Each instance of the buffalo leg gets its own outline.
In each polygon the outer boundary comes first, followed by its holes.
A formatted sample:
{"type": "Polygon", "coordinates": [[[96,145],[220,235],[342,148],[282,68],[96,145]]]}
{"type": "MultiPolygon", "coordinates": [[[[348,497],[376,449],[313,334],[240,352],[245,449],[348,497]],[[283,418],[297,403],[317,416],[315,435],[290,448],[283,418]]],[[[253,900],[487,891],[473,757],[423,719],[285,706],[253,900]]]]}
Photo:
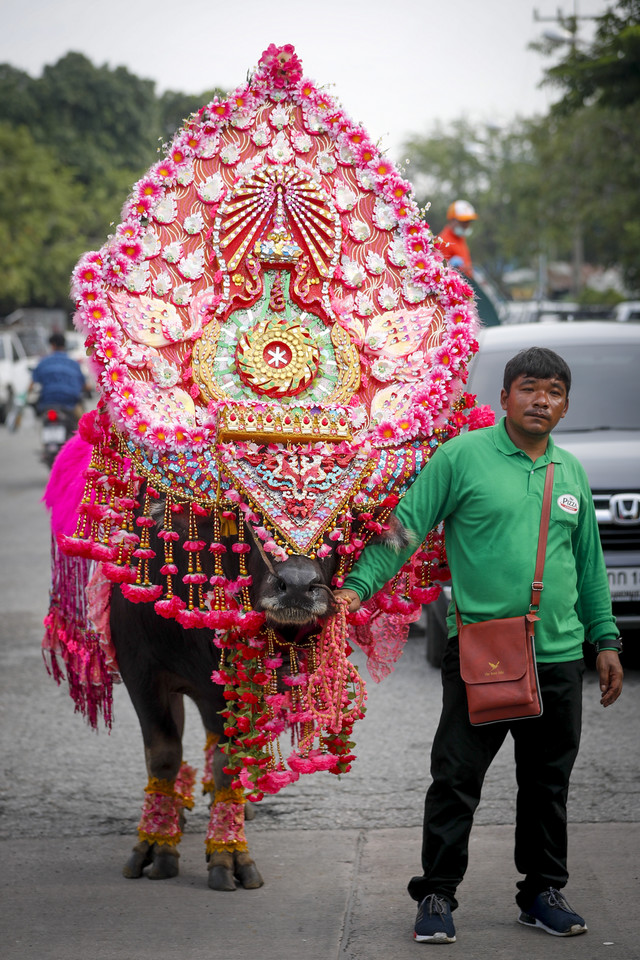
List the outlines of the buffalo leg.
{"type": "Polygon", "coordinates": [[[220,891],[234,891],[238,883],[247,890],[261,887],[264,882],[249,852],[244,830],[245,810],[246,799],[242,788],[231,788],[231,779],[223,770],[227,758],[219,748],[217,735],[208,733],[205,751],[205,768],[204,791],[213,794],[206,844],[207,861],[209,873],[208,886],[212,889],[220,891]]]}
{"type": "Polygon", "coordinates": [[[182,745],[181,741],[184,716],[182,697],[168,690],[158,683],[153,696],[139,706],[130,688],[130,694],[141,724],[149,780],[145,789],[145,798],[138,828],[138,841],[122,871],[126,878],[139,878],[146,867],[150,867],[147,876],[151,879],[169,879],[179,873],[179,853],[177,847],[182,835],[181,820],[185,797],[180,788],[176,789],[176,780],[181,768],[182,745]]]}

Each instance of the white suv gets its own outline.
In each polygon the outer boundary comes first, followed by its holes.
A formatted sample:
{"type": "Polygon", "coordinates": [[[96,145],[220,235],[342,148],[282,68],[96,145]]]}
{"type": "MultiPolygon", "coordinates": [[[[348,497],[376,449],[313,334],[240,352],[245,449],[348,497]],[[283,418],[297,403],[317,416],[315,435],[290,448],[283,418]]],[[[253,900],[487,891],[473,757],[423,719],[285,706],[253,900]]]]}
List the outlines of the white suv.
{"type": "Polygon", "coordinates": [[[46,344],[39,334],[30,331],[19,331],[13,328],[0,328],[0,422],[4,422],[7,414],[14,401],[25,394],[31,380],[31,372],[46,351],[46,344]]]}

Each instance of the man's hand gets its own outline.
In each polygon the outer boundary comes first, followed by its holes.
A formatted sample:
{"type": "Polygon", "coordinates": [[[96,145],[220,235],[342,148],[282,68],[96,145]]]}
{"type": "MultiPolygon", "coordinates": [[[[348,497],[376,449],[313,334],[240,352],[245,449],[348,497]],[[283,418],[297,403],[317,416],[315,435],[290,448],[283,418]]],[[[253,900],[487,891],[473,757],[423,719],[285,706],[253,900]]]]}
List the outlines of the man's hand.
{"type": "Polygon", "coordinates": [[[617,700],[622,690],[623,680],[623,671],[617,651],[611,650],[604,650],[596,658],[596,668],[599,674],[600,688],[602,694],[600,702],[605,708],[617,700]]]}
{"type": "Polygon", "coordinates": [[[334,597],[337,599],[342,599],[347,601],[348,605],[347,609],[349,613],[354,613],[361,607],[361,600],[358,594],[354,591],[348,588],[342,588],[334,591],[334,597]]]}

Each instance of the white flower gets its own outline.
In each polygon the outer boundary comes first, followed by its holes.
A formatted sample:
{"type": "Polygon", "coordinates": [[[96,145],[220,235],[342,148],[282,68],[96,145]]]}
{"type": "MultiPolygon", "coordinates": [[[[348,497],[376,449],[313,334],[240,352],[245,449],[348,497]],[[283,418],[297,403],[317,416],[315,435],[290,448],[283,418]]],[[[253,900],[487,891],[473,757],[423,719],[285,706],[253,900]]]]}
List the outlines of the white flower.
{"type": "Polygon", "coordinates": [[[344,144],[339,147],[339,156],[340,162],[344,165],[353,165],[355,157],[351,147],[348,145],[344,144]]]}
{"type": "Polygon", "coordinates": [[[145,257],[150,258],[155,256],[160,252],[161,244],[160,240],[156,233],[149,228],[142,237],[141,241],[145,257]]]}
{"type": "Polygon", "coordinates": [[[176,219],[178,210],[174,196],[167,195],[158,201],[153,210],[153,215],[156,220],[161,223],[167,224],[172,222],[176,219]]]}
{"type": "Polygon", "coordinates": [[[386,310],[392,309],[397,305],[399,297],[399,293],[395,291],[388,285],[383,285],[377,296],[379,304],[386,310]]]}
{"type": "Polygon", "coordinates": [[[395,214],[392,207],[381,199],[377,199],[374,206],[373,217],[374,221],[379,228],[383,230],[391,230],[396,225],[397,221],[395,214]]]}
{"type": "Polygon", "coordinates": [[[190,280],[199,279],[204,271],[204,250],[196,250],[181,260],[177,266],[183,276],[190,280]]]}
{"type": "Polygon", "coordinates": [[[162,255],[164,260],[168,263],[176,263],[183,255],[182,245],[177,240],[171,243],[166,245],[162,255]]]}
{"type": "Polygon", "coordinates": [[[357,196],[353,190],[345,184],[339,184],[336,189],[335,194],[336,205],[341,212],[352,210],[355,205],[357,198],[357,196]]]}
{"type": "Polygon", "coordinates": [[[185,283],[179,285],[174,288],[172,296],[172,301],[176,306],[187,305],[190,301],[192,297],[192,288],[190,283],[185,283]]]}
{"type": "Polygon", "coordinates": [[[250,114],[243,113],[239,113],[233,117],[230,122],[236,128],[241,129],[245,129],[253,123],[253,116],[250,114]]]}
{"type": "Polygon", "coordinates": [[[366,269],[371,273],[375,275],[380,275],[385,272],[386,266],[384,260],[380,255],[374,252],[369,252],[366,256],[366,269]]]}
{"type": "Polygon", "coordinates": [[[313,139],[307,134],[301,133],[294,137],[293,144],[295,148],[298,152],[305,153],[309,151],[313,144],[313,139]]]}
{"type": "Polygon", "coordinates": [[[367,333],[364,339],[365,346],[371,351],[374,352],[379,351],[386,341],[387,334],[380,330],[376,331],[374,330],[367,333]]]}
{"type": "Polygon", "coordinates": [[[178,168],[177,175],[177,181],[179,185],[186,186],[192,182],[194,175],[193,162],[190,160],[178,168]]]}
{"type": "Polygon", "coordinates": [[[240,158],[240,152],[239,147],[235,144],[226,144],[220,152],[220,160],[227,165],[233,165],[237,163],[240,158]]]}
{"type": "Polygon", "coordinates": [[[250,137],[257,146],[265,146],[270,143],[272,134],[270,129],[267,123],[263,122],[256,126],[255,132],[250,137]]]}
{"type": "Polygon", "coordinates": [[[123,360],[129,367],[139,368],[144,368],[152,357],[157,356],[157,352],[151,347],[145,345],[144,349],[141,345],[131,342],[125,344],[123,360]]]}
{"type": "Polygon", "coordinates": [[[147,289],[150,280],[149,271],[149,264],[145,262],[131,268],[126,275],[125,285],[130,292],[142,292],[147,289]]]}
{"type": "Polygon", "coordinates": [[[171,275],[165,271],[156,277],[153,282],[153,288],[155,293],[159,296],[165,296],[173,288],[173,281],[171,275]]]}
{"type": "Polygon", "coordinates": [[[369,238],[371,232],[369,226],[364,220],[354,219],[349,223],[349,232],[354,239],[359,242],[363,242],[369,238]]]}
{"type": "Polygon", "coordinates": [[[372,299],[367,295],[361,292],[356,295],[355,301],[356,305],[356,312],[361,316],[370,316],[373,312],[373,307],[374,307],[372,299]]]}
{"type": "Polygon", "coordinates": [[[293,157],[293,151],[284,133],[280,132],[275,138],[267,152],[267,156],[275,163],[288,163],[293,157]]]}
{"type": "Polygon", "coordinates": [[[363,406],[358,406],[356,407],[350,407],[348,413],[350,422],[354,428],[359,429],[367,423],[367,412],[363,406]]]}
{"type": "Polygon", "coordinates": [[[407,262],[406,257],[406,252],[403,240],[401,238],[397,238],[390,245],[388,251],[388,258],[393,264],[399,267],[405,266],[407,262]]]}
{"type": "Polygon", "coordinates": [[[177,368],[162,357],[156,357],[150,363],[153,380],[162,387],[169,388],[175,386],[179,379],[180,375],[177,368]]]}
{"type": "Polygon", "coordinates": [[[396,368],[396,363],[385,358],[378,358],[371,366],[371,374],[378,380],[384,382],[392,380],[394,376],[396,368]]]}
{"type": "Polygon", "coordinates": [[[203,202],[210,203],[218,202],[224,196],[225,187],[223,179],[219,172],[210,176],[197,187],[197,192],[199,197],[203,202]]]}
{"type": "Polygon", "coordinates": [[[403,295],[406,300],[411,303],[418,303],[425,299],[428,292],[425,286],[417,282],[409,279],[405,281],[403,288],[403,295]]]}
{"type": "Polygon", "coordinates": [[[365,279],[365,273],[362,267],[356,262],[344,257],[342,263],[342,271],[345,284],[350,287],[360,287],[365,279]]]}
{"type": "Polygon", "coordinates": [[[313,133],[319,133],[325,130],[325,125],[321,118],[315,114],[305,114],[304,119],[306,127],[313,133]]]}
{"type": "Polygon", "coordinates": [[[323,174],[330,174],[336,169],[337,163],[333,155],[327,152],[318,153],[317,160],[317,164],[323,174]]]}
{"type": "Polygon", "coordinates": [[[183,225],[185,230],[188,234],[193,235],[201,233],[205,226],[204,219],[201,212],[198,211],[192,214],[191,214],[184,219],[183,225]]]}
{"type": "Polygon", "coordinates": [[[363,190],[370,191],[375,188],[375,182],[373,174],[370,170],[364,168],[362,169],[356,169],[356,179],[363,190]]]}
{"type": "Polygon", "coordinates": [[[200,140],[197,147],[197,156],[204,159],[211,158],[216,153],[219,141],[219,136],[217,133],[207,136],[203,136],[200,140]]]}
{"type": "Polygon", "coordinates": [[[236,170],[238,177],[243,178],[249,176],[261,162],[259,157],[251,157],[246,159],[237,165],[236,170]]]}
{"type": "Polygon", "coordinates": [[[290,116],[289,109],[283,105],[279,105],[271,111],[269,119],[272,126],[280,130],[290,123],[290,116]]]}

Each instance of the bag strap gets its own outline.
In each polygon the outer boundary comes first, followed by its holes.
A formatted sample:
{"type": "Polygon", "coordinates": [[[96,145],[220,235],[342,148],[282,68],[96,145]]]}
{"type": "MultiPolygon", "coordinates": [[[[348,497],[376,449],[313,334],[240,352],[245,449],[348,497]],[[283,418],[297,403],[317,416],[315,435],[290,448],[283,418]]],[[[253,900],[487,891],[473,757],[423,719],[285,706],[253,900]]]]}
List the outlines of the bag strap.
{"type": "Polygon", "coordinates": [[[542,580],[545,560],[549,522],[551,509],[554,468],[555,464],[551,461],[546,468],[546,472],[538,543],[534,575],[531,590],[531,599],[529,612],[534,613],[538,611],[540,602],[540,595],[544,585],[542,580]]]}
{"type": "MultiPolygon", "coordinates": [[[[539,610],[540,596],[544,586],[542,579],[544,567],[551,507],[554,470],[554,463],[550,462],[545,469],[545,482],[544,486],[541,517],[534,575],[534,579],[531,586],[531,598],[529,613],[535,613],[539,610]]],[[[458,608],[454,601],[457,628],[459,635],[462,622],[458,608]]]]}

